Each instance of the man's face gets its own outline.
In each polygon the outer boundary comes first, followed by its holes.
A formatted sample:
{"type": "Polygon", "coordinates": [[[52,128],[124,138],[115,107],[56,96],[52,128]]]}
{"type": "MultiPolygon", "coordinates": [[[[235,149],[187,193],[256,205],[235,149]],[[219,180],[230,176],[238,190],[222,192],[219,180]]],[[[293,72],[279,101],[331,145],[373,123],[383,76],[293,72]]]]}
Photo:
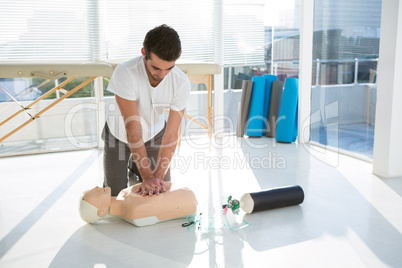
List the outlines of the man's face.
{"type": "Polygon", "coordinates": [[[172,62],[162,60],[157,56],[151,52],[147,59],[146,58],[145,50],[143,48],[142,53],[143,54],[145,61],[145,66],[147,73],[149,79],[151,84],[159,84],[163,79],[175,66],[175,61],[170,61],[172,62]]]}

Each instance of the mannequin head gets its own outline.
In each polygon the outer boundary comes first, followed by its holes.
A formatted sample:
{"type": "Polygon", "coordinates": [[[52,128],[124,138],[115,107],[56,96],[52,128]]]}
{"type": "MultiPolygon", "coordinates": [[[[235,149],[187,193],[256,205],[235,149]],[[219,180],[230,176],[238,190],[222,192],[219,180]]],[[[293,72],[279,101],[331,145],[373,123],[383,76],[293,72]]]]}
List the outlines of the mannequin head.
{"type": "Polygon", "coordinates": [[[108,214],[108,211],[111,205],[111,191],[110,187],[102,188],[96,187],[91,190],[84,192],[80,200],[79,209],[81,218],[85,221],[89,223],[94,223],[102,217],[108,214]]]}

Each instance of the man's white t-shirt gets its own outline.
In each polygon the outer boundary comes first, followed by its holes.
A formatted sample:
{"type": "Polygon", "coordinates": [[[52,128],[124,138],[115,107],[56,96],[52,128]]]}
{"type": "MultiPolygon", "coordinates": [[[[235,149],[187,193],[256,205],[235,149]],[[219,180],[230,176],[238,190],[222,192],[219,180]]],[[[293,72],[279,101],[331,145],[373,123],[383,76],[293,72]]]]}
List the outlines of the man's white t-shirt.
{"type": "MultiPolygon", "coordinates": [[[[134,120],[141,120],[142,132],[142,137],[144,142],[150,140],[164,128],[165,122],[164,110],[180,111],[184,109],[190,94],[191,86],[188,78],[176,65],[164,78],[157,87],[151,87],[145,68],[143,55],[135,58],[118,65],[113,74],[109,83],[107,90],[122,98],[127,100],[136,101],[140,118],[134,120]]],[[[107,109],[108,112],[106,120],[112,134],[121,141],[127,143],[127,137],[124,120],[116,103],[115,109],[107,109]]]]}

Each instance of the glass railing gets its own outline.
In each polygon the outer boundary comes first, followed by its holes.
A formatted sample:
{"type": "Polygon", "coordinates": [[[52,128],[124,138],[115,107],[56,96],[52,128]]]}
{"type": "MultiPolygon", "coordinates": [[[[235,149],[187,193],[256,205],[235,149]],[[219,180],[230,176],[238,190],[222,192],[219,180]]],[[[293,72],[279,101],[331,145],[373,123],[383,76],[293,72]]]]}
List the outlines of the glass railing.
{"type": "MultiPolygon", "coordinates": [[[[111,75],[117,64],[101,63],[94,63],[86,64],[82,63],[66,64],[61,63],[51,64],[13,64],[1,63],[0,68],[3,76],[0,80],[0,156],[19,155],[24,154],[73,150],[99,147],[102,142],[100,138],[108,110],[116,108],[113,102],[113,95],[106,90],[111,75]]],[[[181,132],[182,136],[191,135],[206,135],[211,134],[212,126],[212,76],[220,72],[220,65],[210,64],[177,64],[187,74],[192,82],[192,90],[181,132]]]]}
{"type": "MultiPolygon", "coordinates": [[[[23,70],[20,76],[16,66],[12,67],[15,73],[14,77],[0,78],[0,139],[22,125],[27,124],[0,142],[0,156],[63,150],[71,150],[97,147],[101,143],[100,136],[107,110],[112,102],[112,95],[105,90],[114,67],[111,67],[110,74],[104,73],[75,92],[53,107],[37,115],[42,110],[52,103],[62,98],[77,86],[87,80],[90,76],[76,78],[65,85],[67,77],[61,77],[56,79],[36,77],[17,77],[26,75],[23,70]],[[41,101],[32,105],[30,104],[45,96],[41,101]]],[[[314,60],[311,115],[311,141],[324,146],[329,146],[357,153],[372,158],[372,152],[376,98],[376,73],[377,59],[354,59],[350,60],[314,60]]],[[[298,76],[298,61],[273,61],[273,68],[267,65],[255,66],[238,66],[225,68],[224,77],[224,105],[223,110],[225,117],[224,131],[229,134],[235,133],[241,94],[241,84],[243,80],[249,80],[254,75],[261,75],[273,71],[281,79],[298,76]]],[[[211,104],[213,100],[212,90],[208,90],[209,82],[201,71],[201,76],[192,80],[192,90],[181,132],[183,138],[191,135],[204,136],[210,133],[212,127],[211,104]]]]}
{"type": "MultiPolygon", "coordinates": [[[[318,145],[345,151],[345,153],[358,155],[368,159],[372,158],[374,138],[376,95],[377,86],[376,81],[378,59],[355,59],[322,60],[318,59],[313,61],[312,79],[310,141],[318,145]]],[[[256,75],[273,74],[278,76],[278,80],[284,81],[288,77],[298,77],[299,62],[294,60],[269,61],[265,65],[255,66],[238,66],[226,67],[224,71],[225,90],[224,94],[225,102],[224,106],[225,112],[232,122],[237,122],[239,104],[241,97],[241,86],[243,80],[249,80],[256,75]]],[[[235,134],[235,130],[226,128],[226,132],[235,134]]]]}
{"type": "Polygon", "coordinates": [[[377,87],[376,82],[378,59],[356,59],[315,60],[313,66],[313,73],[311,99],[311,113],[310,140],[315,143],[330,148],[335,148],[340,151],[367,159],[372,159],[373,155],[374,134],[375,122],[376,95],[377,87]]]}

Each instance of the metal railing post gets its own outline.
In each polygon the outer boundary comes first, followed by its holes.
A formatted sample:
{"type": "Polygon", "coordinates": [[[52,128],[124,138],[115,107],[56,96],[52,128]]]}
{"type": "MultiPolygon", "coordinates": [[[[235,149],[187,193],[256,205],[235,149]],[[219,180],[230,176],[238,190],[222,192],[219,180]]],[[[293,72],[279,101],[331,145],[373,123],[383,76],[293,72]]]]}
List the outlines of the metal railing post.
{"type": "Polygon", "coordinates": [[[354,84],[357,84],[358,80],[358,65],[359,61],[358,58],[355,58],[355,65],[354,72],[355,70],[354,75],[354,84]]]}
{"type": "Polygon", "coordinates": [[[104,100],[103,83],[103,78],[102,76],[98,76],[95,80],[94,87],[95,85],[95,98],[97,110],[96,112],[97,114],[97,142],[98,148],[104,148],[104,143],[101,137],[102,132],[105,124],[105,104],[104,100]]]}
{"type": "Polygon", "coordinates": [[[320,70],[320,59],[317,59],[316,74],[316,86],[320,85],[319,84],[320,70]]]}
{"type": "Polygon", "coordinates": [[[232,73],[233,69],[232,68],[234,67],[228,67],[228,88],[229,92],[232,91],[232,73]]]}

